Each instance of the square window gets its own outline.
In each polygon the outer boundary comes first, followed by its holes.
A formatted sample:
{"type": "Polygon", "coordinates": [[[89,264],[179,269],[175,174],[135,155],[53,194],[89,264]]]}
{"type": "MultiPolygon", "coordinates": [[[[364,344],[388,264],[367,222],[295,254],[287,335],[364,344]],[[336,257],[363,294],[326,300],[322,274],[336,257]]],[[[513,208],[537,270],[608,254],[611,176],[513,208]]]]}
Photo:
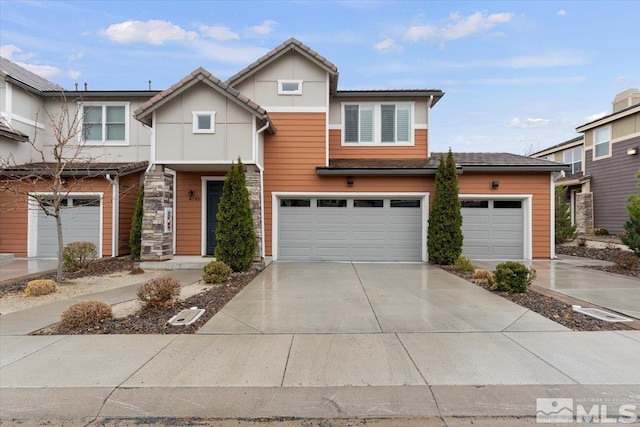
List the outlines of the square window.
{"type": "Polygon", "coordinates": [[[81,137],[83,142],[87,143],[102,144],[115,144],[117,145],[128,144],[128,103],[124,104],[120,103],[96,103],[92,102],[82,104],[82,132],[81,137]]]}
{"type": "Polygon", "coordinates": [[[193,133],[215,133],[215,112],[209,111],[194,111],[193,114],[193,133]]]}

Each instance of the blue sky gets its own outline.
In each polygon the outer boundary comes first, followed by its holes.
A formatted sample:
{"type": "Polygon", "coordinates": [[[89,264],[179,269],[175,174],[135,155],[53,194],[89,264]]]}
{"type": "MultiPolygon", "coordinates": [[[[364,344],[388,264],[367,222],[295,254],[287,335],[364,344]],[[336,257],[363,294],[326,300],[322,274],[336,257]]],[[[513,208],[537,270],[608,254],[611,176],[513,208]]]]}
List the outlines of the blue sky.
{"type": "Polygon", "coordinates": [[[90,89],[146,89],[150,79],[154,89],[165,89],[201,65],[224,80],[288,38],[296,37],[336,64],[340,72],[339,89],[437,88],[446,94],[432,111],[430,129],[431,151],[503,151],[521,154],[545,148],[576,136],[574,127],[610,112],[614,94],[640,84],[640,1],[564,1],[488,2],[364,1],[216,2],[194,1],[0,1],[0,54],[69,89],[87,82],[90,89]]]}

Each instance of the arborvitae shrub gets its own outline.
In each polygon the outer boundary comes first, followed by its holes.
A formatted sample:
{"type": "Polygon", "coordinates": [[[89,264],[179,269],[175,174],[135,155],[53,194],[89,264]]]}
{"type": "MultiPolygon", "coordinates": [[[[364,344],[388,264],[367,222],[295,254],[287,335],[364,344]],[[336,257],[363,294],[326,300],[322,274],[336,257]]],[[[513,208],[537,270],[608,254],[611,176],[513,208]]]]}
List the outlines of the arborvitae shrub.
{"type": "Polygon", "coordinates": [[[576,230],[576,226],[571,224],[570,211],[569,206],[566,201],[566,187],[556,187],[555,190],[555,243],[558,244],[575,239],[577,235],[576,230]]]}
{"type": "Polygon", "coordinates": [[[132,258],[139,261],[141,252],[142,223],[143,215],[144,191],[144,187],[141,186],[138,194],[136,203],[133,214],[129,240],[129,244],[132,258]]]}

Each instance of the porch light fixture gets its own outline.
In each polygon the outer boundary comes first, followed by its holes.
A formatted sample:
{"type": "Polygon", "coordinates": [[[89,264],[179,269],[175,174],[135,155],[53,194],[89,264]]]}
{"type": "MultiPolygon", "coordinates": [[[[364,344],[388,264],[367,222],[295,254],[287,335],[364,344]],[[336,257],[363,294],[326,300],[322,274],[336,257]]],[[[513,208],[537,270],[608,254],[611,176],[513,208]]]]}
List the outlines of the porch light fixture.
{"type": "Polygon", "coordinates": [[[352,187],[354,184],[354,178],[352,176],[348,176],[346,179],[347,186],[352,187]]]}
{"type": "Polygon", "coordinates": [[[492,189],[498,189],[499,187],[499,181],[495,181],[495,180],[491,182],[491,185],[492,189]]]}
{"type": "Polygon", "coordinates": [[[189,190],[188,193],[188,199],[190,200],[194,200],[194,196],[195,194],[194,190],[189,190]]]}
{"type": "Polygon", "coordinates": [[[638,147],[627,148],[627,155],[637,155],[638,151],[638,147]]]}

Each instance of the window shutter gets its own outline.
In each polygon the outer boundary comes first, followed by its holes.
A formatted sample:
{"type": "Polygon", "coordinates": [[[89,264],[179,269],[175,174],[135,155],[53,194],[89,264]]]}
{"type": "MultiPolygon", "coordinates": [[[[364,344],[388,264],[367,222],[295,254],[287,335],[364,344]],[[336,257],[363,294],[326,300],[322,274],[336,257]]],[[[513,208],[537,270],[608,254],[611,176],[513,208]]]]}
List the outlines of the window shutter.
{"type": "Polygon", "coordinates": [[[410,142],[411,140],[410,133],[411,129],[411,125],[410,121],[411,117],[411,106],[398,106],[397,111],[397,142],[410,142]]]}
{"type": "Polygon", "coordinates": [[[374,121],[374,111],[372,106],[361,106],[360,111],[360,142],[367,142],[372,143],[373,141],[374,129],[373,131],[374,121]]]}
{"type": "Polygon", "coordinates": [[[345,105],[344,117],[345,119],[344,130],[345,134],[344,141],[353,143],[358,141],[358,121],[359,109],[358,105],[345,105]]]}
{"type": "Polygon", "coordinates": [[[395,113],[396,105],[381,105],[381,142],[391,142],[391,143],[395,142],[395,113]]]}

